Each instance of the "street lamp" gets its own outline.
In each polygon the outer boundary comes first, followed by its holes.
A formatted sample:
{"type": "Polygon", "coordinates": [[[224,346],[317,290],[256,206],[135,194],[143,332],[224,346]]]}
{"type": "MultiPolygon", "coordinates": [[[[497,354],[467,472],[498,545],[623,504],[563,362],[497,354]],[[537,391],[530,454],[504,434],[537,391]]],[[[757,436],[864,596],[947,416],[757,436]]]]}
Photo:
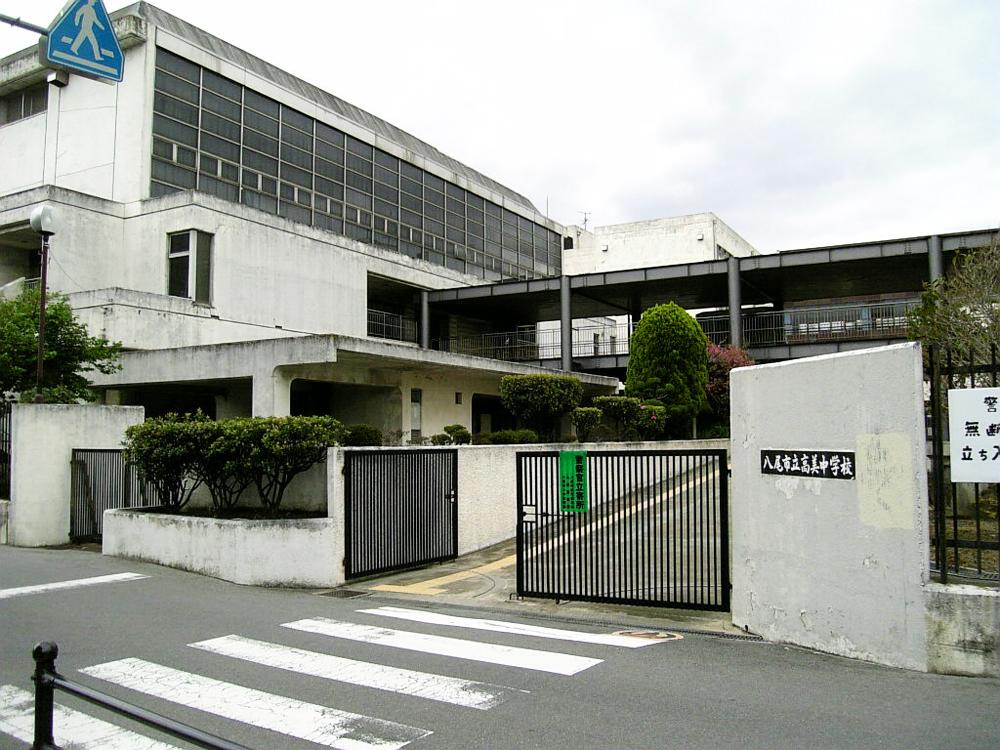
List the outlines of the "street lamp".
{"type": "Polygon", "coordinates": [[[42,240],[41,249],[41,261],[39,319],[35,403],[41,403],[45,400],[42,391],[45,324],[46,302],[47,266],[49,239],[56,231],[56,222],[55,213],[51,206],[43,204],[36,207],[32,210],[29,221],[32,229],[41,235],[42,240]]]}

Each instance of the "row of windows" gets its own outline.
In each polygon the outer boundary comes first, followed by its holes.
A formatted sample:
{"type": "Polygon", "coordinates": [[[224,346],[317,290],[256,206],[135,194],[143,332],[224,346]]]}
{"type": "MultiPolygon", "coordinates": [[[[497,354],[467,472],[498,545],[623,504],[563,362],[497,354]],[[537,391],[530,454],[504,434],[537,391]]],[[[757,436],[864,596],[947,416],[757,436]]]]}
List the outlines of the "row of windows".
{"type": "Polygon", "coordinates": [[[250,90],[164,50],[158,48],[155,91],[152,190],[154,196],[180,189],[198,189],[297,221],[344,234],[352,238],[490,279],[527,278],[559,274],[561,266],[560,235],[461,187],[250,90]]]}
{"type": "Polygon", "coordinates": [[[0,126],[46,111],[47,105],[48,83],[42,83],[0,97],[0,126]]]}

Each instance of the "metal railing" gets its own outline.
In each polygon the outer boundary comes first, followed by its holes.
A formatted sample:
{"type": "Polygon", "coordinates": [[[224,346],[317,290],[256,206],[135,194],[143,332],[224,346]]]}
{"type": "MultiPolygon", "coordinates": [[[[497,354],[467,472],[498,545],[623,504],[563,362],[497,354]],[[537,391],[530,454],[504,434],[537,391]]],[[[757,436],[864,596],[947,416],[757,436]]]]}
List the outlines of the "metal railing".
{"type": "Polygon", "coordinates": [[[66,679],[56,671],[55,662],[58,655],[58,645],[52,642],[43,642],[36,645],[32,652],[35,668],[32,679],[35,684],[35,701],[34,728],[32,750],[60,750],[54,739],[54,693],[57,689],[145,725],[210,750],[251,750],[246,746],[235,743],[126,702],[81,684],[66,679]]]}
{"type": "Polygon", "coordinates": [[[994,345],[989,353],[978,356],[972,353],[959,354],[931,347],[928,352],[927,376],[930,381],[930,452],[931,456],[930,493],[932,568],[944,583],[951,578],[986,580],[1000,587],[1000,482],[951,482],[950,445],[946,440],[960,440],[961,436],[948,435],[947,398],[949,389],[982,388],[996,388],[1000,379],[1000,366],[997,359],[998,351],[994,345]]]}
{"type": "Polygon", "coordinates": [[[102,536],[104,510],[156,506],[161,504],[155,486],[151,483],[140,481],[135,465],[124,462],[124,452],[120,449],[73,449],[71,459],[71,519],[70,537],[74,540],[93,539],[102,536]]]}
{"type": "MultiPolygon", "coordinates": [[[[508,361],[528,361],[552,359],[559,359],[561,355],[561,334],[558,328],[538,328],[534,326],[526,326],[514,331],[490,333],[469,336],[437,339],[432,342],[432,348],[445,351],[508,361]]],[[[572,357],[590,357],[628,355],[630,331],[628,323],[576,326],[573,329],[572,357]]]]}
{"type": "Polygon", "coordinates": [[[416,321],[398,314],[370,309],[367,312],[367,335],[371,337],[401,341],[412,342],[418,342],[418,326],[416,321]]]}

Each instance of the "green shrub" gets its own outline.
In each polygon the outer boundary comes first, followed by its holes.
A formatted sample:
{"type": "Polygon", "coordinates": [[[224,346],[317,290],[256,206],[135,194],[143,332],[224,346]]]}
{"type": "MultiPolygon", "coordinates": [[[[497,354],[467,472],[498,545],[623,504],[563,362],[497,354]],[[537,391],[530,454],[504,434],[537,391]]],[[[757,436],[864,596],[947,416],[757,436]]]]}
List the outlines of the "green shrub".
{"type": "Polygon", "coordinates": [[[647,440],[657,440],[663,437],[667,428],[667,409],[661,405],[643,403],[634,423],[634,427],[640,438],[647,440]]]}
{"type": "Polygon", "coordinates": [[[576,430],[577,438],[582,442],[588,441],[600,423],[602,417],[602,413],[600,409],[595,407],[577,407],[572,414],[572,420],[576,430]]]}
{"type": "Polygon", "coordinates": [[[383,446],[383,432],[378,428],[372,424],[361,424],[352,424],[346,428],[346,433],[343,440],[343,445],[351,447],[372,446],[383,446]]]}
{"type": "Polygon", "coordinates": [[[486,432],[479,432],[481,433],[476,433],[471,436],[471,445],[486,445],[491,443],[491,439],[492,433],[486,432]]]}
{"type": "Polygon", "coordinates": [[[644,399],[655,399],[663,403],[666,411],[668,433],[681,434],[688,430],[691,419],[708,407],[706,388],[708,380],[707,338],[696,320],[676,304],[671,303],[666,305],[657,305],[645,311],[630,340],[630,355],[626,378],[626,395],[644,399]]]}
{"type": "Polygon", "coordinates": [[[443,428],[444,432],[448,435],[452,444],[459,445],[470,444],[472,436],[468,429],[459,424],[447,425],[443,428]]]}
{"type": "Polygon", "coordinates": [[[521,424],[530,426],[538,433],[550,437],[554,435],[558,420],[578,406],[582,398],[583,390],[580,380],[574,376],[542,374],[538,375],[513,375],[501,377],[500,394],[504,407],[516,417],[521,424]]]}
{"type": "Polygon", "coordinates": [[[538,435],[533,429],[523,429],[505,430],[498,431],[489,434],[489,443],[497,445],[512,444],[527,444],[540,442],[538,435]]]}
{"type": "Polygon", "coordinates": [[[626,396],[600,396],[593,399],[594,407],[601,412],[604,424],[613,440],[634,440],[638,438],[642,403],[640,399],[626,396]]]}
{"type": "Polygon", "coordinates": [[[435,446],[442,446],[451,444],[451,439],[449,435],[445,433],[437,433],[430,437],[431,444],[435,446]]]}
{"type": "Polygon", "coordinates": [[[244,471],[243,458],[241,454],[242,446],[240,433],[244,420],[235,419],[217,422],[207,420],[192,424],[192,433],[202,447],[200,456],[195,460],[194,471],[207,487],[211,495],[213,508],[217,510],[232,508],[237,504],[242,494],[252,481],[252,477],[244,471]]]}
{"type": "Polygon", "coordinates": [[[176,511],[184,507],[203,480],[198,468],[207,449],[208,433],[198,428],[209,420],[199,411],[193,415],[180,415],[171,413],[159,418],[154,418],[128,428],[123,443],[125,460],[135,465],[140,480],[153,484],[162,504],[176,511]]]}

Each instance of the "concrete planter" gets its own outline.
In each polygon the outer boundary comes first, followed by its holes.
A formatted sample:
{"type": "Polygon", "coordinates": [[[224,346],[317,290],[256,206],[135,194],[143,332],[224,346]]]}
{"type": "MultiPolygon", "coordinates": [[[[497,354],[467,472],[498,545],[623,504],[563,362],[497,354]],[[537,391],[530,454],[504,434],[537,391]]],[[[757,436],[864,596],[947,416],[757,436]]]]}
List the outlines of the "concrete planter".
{"type": "Polygon", "coordinates": [[[102,552],[106,555],[145,561],[211,576],[240,584],[263,586],[331,587],[343,584],[342,546],[334,520],[329,518],[274,520],[220,519],[171,515],[131,510],[110,510],[105,512],[102,552]]]}

